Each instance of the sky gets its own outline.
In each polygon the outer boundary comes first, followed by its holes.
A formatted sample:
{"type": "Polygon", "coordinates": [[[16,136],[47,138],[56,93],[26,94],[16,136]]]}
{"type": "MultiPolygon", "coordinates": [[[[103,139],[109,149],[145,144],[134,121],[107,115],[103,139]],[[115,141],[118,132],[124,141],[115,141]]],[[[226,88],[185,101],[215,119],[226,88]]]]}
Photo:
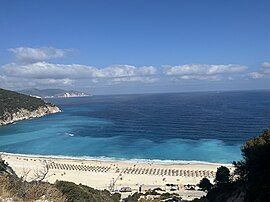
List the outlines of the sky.
{"type": "Polygon", "coordinates": [[[57,88],[79,90],[94,94],[158,93],[163,92],[208,91],[237,90],[270,89],[270,0],[167,0],[138,0],[134,1],[130,0],[95,0],[88,1],[78,0],[49,0],[45,1],[37,0],[20,1],[10,0],[0,0],[0,87],[13,90],[18,90],[28,88],[57,88]]]}

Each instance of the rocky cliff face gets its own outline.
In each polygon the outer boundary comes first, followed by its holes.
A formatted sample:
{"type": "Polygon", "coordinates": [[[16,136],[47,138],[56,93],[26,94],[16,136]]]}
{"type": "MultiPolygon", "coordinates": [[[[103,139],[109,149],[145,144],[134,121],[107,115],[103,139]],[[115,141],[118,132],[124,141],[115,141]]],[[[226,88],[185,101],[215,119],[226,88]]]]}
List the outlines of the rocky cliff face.
{"type": "Polygon", "coordinates": [[[84,93],[78,92],[65,92],[65,93],[54,96],[51,98],[63,98],[78,97],[86,97],[90,95],[84,93]]]}
{"type": "Polygon", "coordinates": [[[62,98],[79,97],[84,97],[89,96],[91,95],[83,92],[81,92],[72,90],[54,89],[41,89],[43,90],[37,89],[24,89],[26,90],[18,91],[23,94],[33,96],[31,97],[44,98],[62,98]]]}
{"type": "Polygon", "coordinates": [[[12,91],[3,89],[0,88],[0,126],[10,124],[17,121],[39,117],[41,117],[45,115],[60,112],[59,108],[53,104],[46,102],[40,98],[36,98],[26,95],[12,91]]]}
{"type": "Polygon", "coordinates": [[[32,110],[22,108],[17,110],[17,112],[9,113],[11,112],[5,112],[1,118],[0,116],[0,125],[5,125],[13,123],[17,121],[34,118],[40,117],[44,116],[48,114],[53,114],[61,111],[58,107],[50,104],[46,104],[43,106],[41,106],[36,109],[31,111],[32,110]]]}

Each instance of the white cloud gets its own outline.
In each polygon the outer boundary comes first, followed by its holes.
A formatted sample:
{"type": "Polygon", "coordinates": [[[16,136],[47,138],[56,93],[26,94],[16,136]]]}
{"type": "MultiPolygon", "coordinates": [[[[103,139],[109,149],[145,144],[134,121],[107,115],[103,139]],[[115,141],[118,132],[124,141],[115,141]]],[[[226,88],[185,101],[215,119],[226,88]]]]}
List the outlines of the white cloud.
{"type": "Polygon", "coordinates": [[[152,83],[158,81],[154,77],[157,71],[155,67],[151,66],[136,67],[129,65],[117,65],[104,68],[98,68],[90,66],[74,64],[70,65],[62,64],[56,64],[44,62],[37,62],[35,63],[25,64],[21,64],[13,63],[7,64],[2,67],[2,72],[7,76],[11,78],[17,78],[17,80],[25,80],[33,81],[30,83],[25,83],[24,86],[34,86],[35,84],[39,86],[47,82],[51,84],[55,83],[56,85],[60,84],[65,85],[70,85],[74,83],[78,82],[82,80],[88,81],[94,84],[101,83],[106,84],[113,84],[127,82],[131,82],[152,83]]]}
{"type": "Polygon", "coordinates": [[[16,48],[12,48],[8,50],[15,54],[15,56],[17,60],[25,62],[31,62],[44,61],[57,58],[62,58],[71,50],[63,49],[59,49],[52,47],[30,48],[32,47],[18,47],[16,48]]]}
{"type": "Polygon", "coordinates": [[[263,62],[261,65],[261,67],[258,71],[249,73],[248,76],[249,78],[253,79],[268,78],[270,77],[270,62],[266,61],[267,62],[263,62]]]}
{"type": "Polygon", "coordinates": [[[13,63],[7,64],[0,68],[0,86],[8,88],[24,88],[35,87],[44,88],[44,86],[49,87],[59,87],[75,85],[81,83],[83,83],[87,85],[91,83],[95,85],[99,83],[102,85],[106,85],[119,84],[125,82],[152,83],[156,82],[158,80],[155,77],[157,70],[155,67],[149,66],[138,67],[129,65],[117,65],[104,68],[99,68],[83,65],[73,64],[69,65],[63,64],[56,64],[45,62],[38,62],[34,63],[24,64],[13,63]]]}
{"type": "Polygon", "coordinates": [[[217,75],[209,75],[211,76],[207,75],[205,76],[197,75],[186,75],[178,77],[181,79],[188,80],[200,80],[204,81],[202,80],[213,81],[218,81],[222,80],[222,77],[217,75]]]}
{"type": "Polygon", "coordinates": [[[264,68],[270,68],[270,62],[266,61],[267,62],[264,62],[260,65],[264,68]]]}
{"type": "Polygon", "coordinates": [[[252,72],[248,74],[249,77],[253,79],[259,79],[263,77],[264,75],[262,73],[256,72],[252,72]]]}
{"type": "Polygon", "coordinates": [[[158,80],[157,78],[149,77],[123,77],[119,78],[115,78],[111,81],[115,83],[130,82],[136,82],[149,83],[153,83],[157,81],[158,80]]]}
{"type": "Polygon", "coordinates": [[[17,89],[26,88],[30,88],[35,87],[44,88],[44,86],[50,88],[60,87],[60,88],[64,86],[72,86],[74,82],[73,80],[69,79],[35,79],[21,78],[15,77],[1,76],[0,74],[0,88],[12,88],[17,89]]]}
{"type": "Polygon", "coordinates": [[[262,68],[261,71],[262,74],[269,75],[270,77],[270,68],[262,68]]]}
{"type": "Polygon", "coordinates": [[[156,73],[156,68],[151,66],[147,67],[145,66],[141,67],[137,67],[128,65],[121,65],[104,68],[101,69],[94,67],[83,65],[74,64],[70,65],[60,64],[55,64],[44,62],[37,62],[35,63],[27,64],[23,64],[11,63],[3,66],[2,70],[3,69],[6,75],[27,78],[32,78],[41,79],[45,78],[58,79],[63,79],[67,78],[72,79],[77,79],[100,78],[110,78],[133,77],[141,77],[155,75],[156,73]]]}
{"type": "Polygon", "coordinates": [[[262,66],[261,70],[261,74],[262,74],[266,76],[270,76],[270,62],[266,61],[268,62],[263,62],[261,66],[262,66]]]}
{"type": "Polygon", "coordinates": [[[185,82],[188,80],[198,80],[202,82],[213,81],[241,79],[246,78],[259,79],[265,77],[270,77],[270,62],[265,62],[261,64],[261,69],[253,72],[248,72],[246,66],[237,64],[189,64],[174,66],[167,65],[160,68],[152,66],[117,65],[115,65],[102,68],[86,65],[74,64],[57,64],[46,61],[48,60],[65,57],[70,50],[50,47],[33,48],[27,47],[19,47],[15,48],[9,49],[15,56],[17,60],[13,62],[0,67],[0,86],[4,87],[13,88],[42,87],[57,87],[75,85],[73,86],[79,85],[83,86],[91,84],[91,86],[97,86],[136,82],[141,83],[153,83],[158,81],[164,83],[181,80],[185,82]]]}
{"type": "Polygon", "coordinates": [[[152,66],[149,66],[137,67],[129,65],[115,65],[117,66],[113,66],[101,69],[97,69],[97,72],[99,72],[99,77],[113,78],[118,77],[130,77],[143,76],[147,76],[156,74],[156,68],[152,66]]]}
{"type": "MultiPolygon", "coordinates": [[[[56,64],[42,61],[44,62],[27,63],[29,64],[19,63],[11,63],[7,64],[2,67],[2,74],[10,78],[17,78],[18,80],[31,81],[33,82],[27,83],[28,86],[36,84],[41,85],[47,82],[51,84],[55,83],[55,85],[72,85],[81,82],[96,84],[117,84],[125,82],[153,83],[163,79],[167,76],[172,79],[176,78],[176,80],[190,80],[213,81],[219,81],[225,79],[233,80],[234,75],[245,71],[247,67],[240,65],[219,65],[197,64],[174,66],[165,66],[160,73],[157,68],[152,66],[146,66],[138,67],[130,65],[116,65],[103,68],[99,68],[91,66],[75,64],[56,64]]],[[[255,78],[256,74],[250,74],[255,78]]]]}
{"type": "MultiPolygon", "coordinates": [[[[221,75],[225,75],[225,74],[229,75],[234,74],[245,72],[247,69],[247,67],[242,65],[233,64],[221,65],[200,64],[185,64],[187,65],[173,66],[165,66],[164,69],[164,73],[169,76],[178,77],[178,78],[187,80],[189,79],[202,80],[217,81],[222,79],[221,75]]],[[[231,75],[230,78],[232,78],[231,75]]]]}
{"type": "Polygon", "coordinates": [[[35,62],[37,63],[23,64],[11,63],[3,66],[3,68],[2,68],[6,75],[26,78],[30,78],[41,79],[45,78],[56,79],[65,79],[63,78],[78,79],[96,77],[98,73],[94,67],[90,67],[82,65],[78,65],[74,64],[73,65],[55,64],[44,62],[35,62]]]}

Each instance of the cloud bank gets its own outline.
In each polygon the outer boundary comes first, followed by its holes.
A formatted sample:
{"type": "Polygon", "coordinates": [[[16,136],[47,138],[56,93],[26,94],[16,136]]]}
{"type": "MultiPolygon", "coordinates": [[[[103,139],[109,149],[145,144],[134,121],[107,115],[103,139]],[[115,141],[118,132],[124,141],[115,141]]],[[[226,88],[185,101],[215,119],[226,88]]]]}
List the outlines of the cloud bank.
{"type": "Polygon", "coordinates": [[[252,72],[248,74],[250,78],[254,79],[269,78],[270,78],[270,63],[269,61],[265,61],[267,62],[263,62],[261,65],[261,68],[258,70],[260,71],[252,72]]]}
{"type": "Polygon", "coordinates": [[[246,71],[248,69],[246,66],[234,64],[229,64],[225,65],[219,64],[221,65],[200,64],[184,64],[186,65],[172,66],[164,66],[164,73],[169,76],[173,76],[182,79],[189,80],[187,79],[206,80],[221,80],[223,75],[230,75],[238,73],[242,73],[246,71]]]}
{"type": "Polygon", "coordinates": [[[66,57],[70,50],[51,47],[31,48],[33,47],[19,47],[8,49],[14,55],[16,60],[4,65],[0,69],[0,87],[15,88],[40,87],[59,87],[76,85],[78,83],[85,85],[120,85],[123,83],[138,83],[151,84],[159,82],[160,86],[165,81],[176,82],[180,80],[184,81],[191,80],[215,82],[223,80],[233,80],[236,78],[240,78],[259,79],[265,77],[270,77],[270,62],[265,62],[261,64],[261,68],[257,71],[252,72],[248,72],[248,66],[237,64],[187,64],[175,66],[167,65],[159,67],[151,66],[139,66],[123,64],[110,66],[102,68],[87,65],[77,64],[68,64],[54,63],[50,60],[66,57]]]}
{"type": "Polygon", "coordinates": [[[56,64],[44,62],[37,62],[35,63],[27,64],[23,64],[11,63],[3,66],[2,70],[3,69],[6,75],[14,77],[30,78],[41,79],[45,78],[56,79],[62,79],[66,78],[75,79],[80,79],[103,78],[108,78],[108,79],[112,78],[135,77],[143,77],[148,76],[155,75],[156,71],[156,67],[149,66],[137,67],[129,65],[117,65],[105,68],[100,69],[95,67],[83,65],[75,64],[70,65],[60,64],[56,64]]]}

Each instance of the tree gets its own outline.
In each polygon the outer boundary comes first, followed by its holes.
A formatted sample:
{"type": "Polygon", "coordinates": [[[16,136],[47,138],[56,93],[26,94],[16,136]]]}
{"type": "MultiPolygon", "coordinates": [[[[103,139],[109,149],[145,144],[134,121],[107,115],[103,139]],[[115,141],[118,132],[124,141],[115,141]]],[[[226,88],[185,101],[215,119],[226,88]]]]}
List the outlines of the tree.
{"type": "Polygon", "coordinates": [[[210,190],[209,190],[205,198],[202,198],[198,201],[246,201],[259,202],[270,201],[270,129],[264,131],[263,134],[250,140],[245,143],[241,149],[242,153],[243,159],[237,162],[233,162],[235,168],[232,179],[230,175],[229,169],[225,167],[221,167],[217,170],[215,182],[218,183],[210,190]]]}
{"type": "Polygon", "coordinates": [[[237,181],[245,184],[248,190],[247,192],[249,196],[248,196],[251,201],[259,199],[261,201],[270,201],[270,129],[264,131],[263,134],[250,140],[246,142],[242,148],[242,152],[243,160],[234,163],[235,168],[236,168],[234,173],[237,177],[237,181]]]}
{"type": "Polygon", "coordinates": [[[0,154],[0,175],[2,171],[3,172],[17,177],[17,175],[13,169],[9,166],[7,162],[4,162],[6,161],[2,159],[2,154],[0,154]]]}
{"type": "Polygon", "coordinates": [[[198,185],[203,191],[209,191],[211,189],[213,185],[211,183],[208,178],[203,178],[198,185]]]}
{"type": "Polygon", "coordinates": [[[34,177],[33,176],[32,181],[42,181],[46,178],[50,176],[48,176],[49,170],[49,166],[50,162],[49,164],[45,159],[42,164],[42,167],[38,169],[35,170],[34,177]]]}
{"type": "Polygon", "coordinates": [[[227,167],[223,166],[222,166],[217,169],[215,181],[217,185],[218,184],[226,183],[230,182],[230,171],[227,167]]]}

